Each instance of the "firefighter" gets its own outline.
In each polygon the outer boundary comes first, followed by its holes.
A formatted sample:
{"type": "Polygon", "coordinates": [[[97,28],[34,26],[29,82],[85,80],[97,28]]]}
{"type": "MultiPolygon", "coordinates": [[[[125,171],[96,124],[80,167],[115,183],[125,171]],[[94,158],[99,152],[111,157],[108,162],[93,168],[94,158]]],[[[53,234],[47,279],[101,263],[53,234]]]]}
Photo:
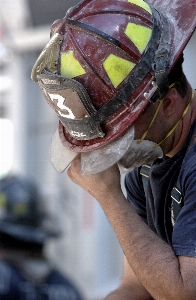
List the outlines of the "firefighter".
{"type": "Polygon", "coordinates": [[[49,217],[42,214],[40,206],[40,199],[36,186],[29,180],[21,176],[9,175],[0,180],[0,300],[7,300],[41,299],[66,300],[82,300],[79,292],[73,283],[56,269],[51,264],[47,259],[44,252],[44,245],[49,238],[57,238],[59,235],[59,230],[57,230],[49,217]]]}
{"type": "Polygon", "coordinates": [[[182,0],[147,0],[84,0],[70,10],[62,20],[57,20],[53,25],[51,31],[51,39],[37,60],[32,71],[32,79],[38,82],[48,103],[56,113],[59,119],[59,125],[52,142],[50,151],[52,164],[60,173],[70,164],[67,172],[70,179],[89,192],[99,202],[115,231],[125,255],[124,275],[120,286],[105,299],[111,300],[184,299],[194,299],[196,295],[196,176],[196,145],[195,140],[196,118],[196,95],[183,73],[183,51],[196,27],[196,0],[190,0],[188,5],[182,0]],[[126,199],[121,189],[119,168],[126,172],[125,185],[127,192],[126,199]]]}

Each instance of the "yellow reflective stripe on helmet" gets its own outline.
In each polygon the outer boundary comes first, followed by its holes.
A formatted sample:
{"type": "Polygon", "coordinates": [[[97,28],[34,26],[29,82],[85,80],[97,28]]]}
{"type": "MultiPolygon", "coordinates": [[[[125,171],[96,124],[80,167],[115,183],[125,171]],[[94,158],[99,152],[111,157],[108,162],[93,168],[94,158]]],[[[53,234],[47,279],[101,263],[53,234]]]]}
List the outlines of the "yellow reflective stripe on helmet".
{"type": "Polygon", "coordinates": [[[112,54],[110,54],[106,59],[103,64],[104,68],[108,75],[112,83],[115,88],[124,80],[131,71],[134,68],[135,64],[131,62],[119,57],[112,54]]]}
{"type": "Polygon", "coordinates": [[[86,73],[85,71],[79,62],[75,57],[73,51],[68,51],[70,52],[66,52],[61,55],[61,62],[60,71],[60,75],[70,78],[73,78],[82,75],[86,73]]]}
{"type": "Polygon", "coordinates": [[[128,23],[128,24],[125,30],[125,33],[132,42],[133,42],[140,52],[141,54],[144,51],[150,39],[150,38],[152,31],[152,30],[144,26],[133,23],[128,23]]]}
{"type": "Polygon", "coordinates": [[[28,213],[29,209],[27,203],[18,203],[14,205],[13,206],[13,212],[18,215],[26,215],[28,213]]]}
{"type": "Polygon", "coordinates": [[[0,193],[0,208],[2,208],[6,207],[7,199],[6,200],[6,195],[4,193],[0,193]]]}
{"type": "Polygon", "coordinates": [[[145,10],[149,12],[151,14],[152,14],[151,10],[148,4],[142,0],[128,0],[128,2],[132,3],[141,7],[145,10]]]}

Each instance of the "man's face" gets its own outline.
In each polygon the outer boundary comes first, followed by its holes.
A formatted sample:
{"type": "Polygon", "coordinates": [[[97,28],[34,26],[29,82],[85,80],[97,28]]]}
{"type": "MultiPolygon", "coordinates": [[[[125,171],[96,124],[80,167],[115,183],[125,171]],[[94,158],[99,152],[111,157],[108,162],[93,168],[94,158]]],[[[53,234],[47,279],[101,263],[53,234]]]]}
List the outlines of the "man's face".
{"type": "MultiPolygon", "coordinates": [[[[154,103],[156,104],[150,103],[147,107],[137,119],[134,123],[135,131],[135,140],[140,139],[141,139],[142,135],[147,131],[150,124],[156,112],[159,102],[154,103]]],[[[163,117],[162,112],[160,107],[160,110],[157,115],[145,138],[145,140],[149,140],[156,143],[160,142],[165,136],[165,120],[163,117]]]]}

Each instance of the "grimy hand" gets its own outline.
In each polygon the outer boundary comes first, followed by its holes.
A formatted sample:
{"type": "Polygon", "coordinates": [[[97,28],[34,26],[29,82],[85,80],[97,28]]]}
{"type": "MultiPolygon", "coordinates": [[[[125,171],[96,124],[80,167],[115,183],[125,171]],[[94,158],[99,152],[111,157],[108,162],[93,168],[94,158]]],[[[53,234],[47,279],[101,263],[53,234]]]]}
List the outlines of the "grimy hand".
{"type": "Polygon", "coordinates": [[[117,165],[115,165],[104,171],[98,174],[88,176],[82,175],[80,171],[81,169],[80,155],[78,155],[72,162],[67,172],[68,175],[71,180],[78,185],[88,192],[95,198],[100,201],[105,198],[108,194],[115,193],[121,191],[120,180],[120,173],[117,165]]]}

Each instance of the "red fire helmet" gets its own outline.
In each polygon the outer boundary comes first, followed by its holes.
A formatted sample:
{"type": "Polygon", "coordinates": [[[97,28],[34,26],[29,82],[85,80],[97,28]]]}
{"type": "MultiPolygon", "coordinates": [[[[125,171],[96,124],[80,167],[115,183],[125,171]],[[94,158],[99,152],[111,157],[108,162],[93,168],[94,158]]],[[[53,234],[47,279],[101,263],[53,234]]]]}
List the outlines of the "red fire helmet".
{"type": "Polygon", "coordinates": [[[62,20],[57,20],[53,25],[51,31],[51,39],[39,57],[32,71],[32,79],[38,82],[49,104],[55,111],[59,118],[59,135],[63,146],[74,152],[88,152],[102,147],[125,133],[138,117],[150,101],[156,101],[152,97],[156,90],[160,100],[166,95],[169,87],[168,80],[168,74],[184,49],[196,27],[196,0],[190,0],[188,4],[183,0],[149,0],[145,2],[141,0],[84,0],[74,7],[70,9],[62,20]]]}

